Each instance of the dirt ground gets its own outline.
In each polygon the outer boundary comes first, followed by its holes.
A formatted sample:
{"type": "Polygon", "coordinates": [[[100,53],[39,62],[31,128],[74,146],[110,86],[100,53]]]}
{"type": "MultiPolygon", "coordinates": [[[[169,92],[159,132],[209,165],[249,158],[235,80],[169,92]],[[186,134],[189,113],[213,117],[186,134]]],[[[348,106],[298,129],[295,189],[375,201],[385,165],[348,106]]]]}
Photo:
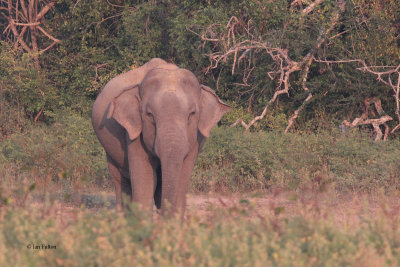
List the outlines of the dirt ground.
{"type": "Polygon", "coordinates": [[[267,193],[261,196],[256,197],[239,195],[226,196],[210,195],[188,195],[188,213],[194,213],[206,215],[213,210],[220,208],[234,210],[238,208],[246,209],[255,216],[274,217],[278,216],[288,218],[297,216],[306,217],[311,217],[315,219],[322,218],[331,218],[337,224],[344,227],[349,227],[361,223],[363,217],[368,217],[389,216],[392,218],[400,217],[400,196],[396,194],[391,195],[373,194],[354,194],[339,195],[332,193],[325,194],[315,193],[305,193],[285,192],[287,193],[269,194],[267,193]]]}
{"type": "MultiPolygon", "coordinates": [[[[245,194],[220,195],[216,194],[188,194],[187,199],[187,207],[186,216],[196,216],[200,218],[206,218],[223,209],[231,214],[239,213],[245,211],[252,217],[257,218],[288,218],[298,216],[305,218],[322,219],[331,219],[337,224],[344,227],[350,227],[355,226],[361,223],[363,217],[370,217],[389,216],[392,218],[396,218],[400,217],[400,196],[397,194],[368,194],[350,193],[342,195],[333,193],[303,192],[261,192],[245,194]]],[[[76,203],[56,201],[48,207],[47,211],[51,217],[53,215],[60,224],[66,226],[70,222],[78,217],[80,209],[83,205],[88,209],[96,212],[106,207],[111,209],[115,208],[115,198],[114,194],[109,192],[101,195],[95,194],[82,194],[80,198],[80,203],[76,203]]]]}

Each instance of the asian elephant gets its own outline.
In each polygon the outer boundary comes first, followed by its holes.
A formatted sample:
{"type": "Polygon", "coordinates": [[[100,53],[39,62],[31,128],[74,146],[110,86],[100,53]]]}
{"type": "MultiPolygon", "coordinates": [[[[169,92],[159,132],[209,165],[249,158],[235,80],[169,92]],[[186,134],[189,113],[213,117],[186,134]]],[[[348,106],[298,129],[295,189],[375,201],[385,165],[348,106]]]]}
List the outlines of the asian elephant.
{"type": "Polygon", "coordinates": [[[152,210],[153,204],[153,198],[156,206],[163,214],[167,211],[184,213],[189,181],[197,156],[211,129],[231,107],[222,102],[209,87],[201,85],[193,73],[158,58],[154,58],[142,66],[115,77],[107,83],[95,101],[92,112],[92,124],[95,132],[106,153],[109,171],[115,186],[116,193],[117,207],[122,209],[122,194],[128,195],[132,200],[141,204],[144,208],[152,210]]]}

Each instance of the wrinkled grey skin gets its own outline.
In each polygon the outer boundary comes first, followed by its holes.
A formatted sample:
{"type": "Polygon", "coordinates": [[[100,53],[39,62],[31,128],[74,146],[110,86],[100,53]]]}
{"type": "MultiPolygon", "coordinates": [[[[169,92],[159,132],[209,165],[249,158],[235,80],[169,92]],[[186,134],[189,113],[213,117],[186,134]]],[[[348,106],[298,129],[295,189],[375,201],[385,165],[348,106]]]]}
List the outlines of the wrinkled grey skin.
{"type": "Polygon", "coordinates": [[[132,201],[138,202],[144,207],[151,210],[153,206],[153,198],[155,204],[163,213],[167,210],[184,212],[186,202],[186,193],[188,189],[189,180],[199,151],[210,133],[211,128],[232,108],[220,101],[211,88],[199,84],[194,74],[187,70],[179,68],[175,65],[167,63],[163,60],[155,58],[138,68],[117,76],[106,85],[95,101],[92,112],[92,122],[95,132],[106,152],[109,170],[116,189],[116,196],[118,208],[122,208],[122,193],[130,196],[132,201]]]}

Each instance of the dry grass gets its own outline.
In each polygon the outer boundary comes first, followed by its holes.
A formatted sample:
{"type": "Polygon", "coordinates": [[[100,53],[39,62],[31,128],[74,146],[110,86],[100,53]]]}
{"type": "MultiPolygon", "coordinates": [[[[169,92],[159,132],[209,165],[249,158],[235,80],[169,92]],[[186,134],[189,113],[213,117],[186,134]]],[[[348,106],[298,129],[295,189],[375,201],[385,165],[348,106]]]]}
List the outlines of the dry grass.
{"type": "Polygon", "coordinates": [[[341,194],[332,187],[322,189],[317,186],[295,190],[286,190],[279,188],[248,193],[226,194],[189,194],[187,212],[183,222],[177,219],[164,220],[155,213],[151,216],[141,211],[139,207],[133,205],[125,215],[115,211],[115,198],[113,193],[94,186],[85,188],[77,186],[72,187],[72,198],[66,200],[60,192],[64,189],[57,183],[40,183],[34,188],[8,181],[9,191],[3,185],[0,212],[0,261],[3,266],[38,266],[42,265],[79,266],[85,265],[106,266],[120,266],[128,264],[136,266],[158,265],[163,266],[262,266],[266,264],[274,266],[392,266],[400,263],[400,192],[351,193],[341,194]],[[56,250],[34,250],[26,248],[28,244],[48,244],[57,246],[56,250]]]}
{"type": "MultiPolygon", "coordinates": [[[[185,217],[212,218],[217,213],[222,211],[233,215],[245,212],[248,218],[273,218],[286,219],[301,217],[307,220],[331,220],[337,227],[353,229],[361,226],[366,218],[389,218],[393,221],[400,222],[400,191],[395,191],[388,194],[381,192],[369,193],[349,192],[342,194],[332,190],[322,192],[315,190],[306,190],[300,191],[276,189],[249,193],[223,194],[214,193],[206,194],[187,194],[187,208],[185,217]]],[[[51,191],[57,193],[39,196],[41,191],[28,195],[24,203],[19,203],[11,205],[27,209],[40,210],[45,217],[52,218],[63,228],[79,219],[79,214],[83,211],[95,214],[100,212],[104,209],[115,210],[115,193],[109,190],[103,191],[99,188],[83,189],[77,188],[73,198],[68,201],[63,200],[61,195],[56,191],[57,185],[53,185],[51,191]]],[[[154,207],[153,219],[158,216],[154,207]]],[[[15,194],[9,198],[14,199],[19,197],[15,194]]]]}

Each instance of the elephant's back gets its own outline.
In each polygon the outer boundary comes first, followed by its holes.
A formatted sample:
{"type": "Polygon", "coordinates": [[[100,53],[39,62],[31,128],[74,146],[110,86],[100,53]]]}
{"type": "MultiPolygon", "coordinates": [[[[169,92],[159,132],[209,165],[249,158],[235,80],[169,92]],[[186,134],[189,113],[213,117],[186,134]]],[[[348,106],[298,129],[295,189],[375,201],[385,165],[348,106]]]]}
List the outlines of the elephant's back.
{"type": "Polygon", "coordinates": [[[104,87],[98,96],[95,103],[97,102],[101,103],[105,102],[109,103],[122,92],[122,90],[128,86],[136,84],[139,84],[143,79],[145,75],[144,75],[143,71],[142,71],[135,69],[119,75],[110,80],[104,87]]]}
{"type": "Polygon", "coordinates": [[[136,84],[140,84],[146,75],[149,71],[156,68],[160,68],[171,69],[178,68],[176,65],[168,63],[163,60],[158,58],[154,58],[142,66],[138,68],[129,71],[121,74],[115,77],[108,82],[102,90],[98,96],[95,103],[98,102],[100,106],[104,105],[103,101],[109,104],[116,97],[126,88],[136,84]]]}

